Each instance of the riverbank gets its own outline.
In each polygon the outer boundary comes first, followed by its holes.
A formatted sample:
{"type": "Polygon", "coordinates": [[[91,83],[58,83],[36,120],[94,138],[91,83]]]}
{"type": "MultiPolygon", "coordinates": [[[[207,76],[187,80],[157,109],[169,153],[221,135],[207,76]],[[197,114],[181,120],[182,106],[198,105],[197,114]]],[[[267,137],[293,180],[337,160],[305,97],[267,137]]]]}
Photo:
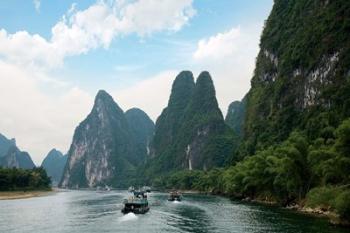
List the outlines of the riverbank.
{"type": "Polygon", "coordinates": [[[313,208],[307,207],[303,206],[305,207],[298,207],[296,210],[299,212],[310,214],[316,216],[327,217],[332,225],[345,227],[349,228],[350,226],[350,222],[346,220],[340,218],[340,216],[336,213],[332,211],[328,210],[325,210],[321,208],[313,208]]]}
{"type": "Polygon", "coordinates": [[[23,199],[37,197],[39,197],[53,194],[53,193],[57,191],[51,190],[38,190],[34,191],[1,191],[0,194],[0,200],[8,200],[23,199]]]}
{"type": "Polygon", "coordinates": [[[256,198],[243,197],[238,195],[234,196],[223,193],[217,192],[207,192],[195,190],[178,190],[184,194],[203,194],[208,195],[221,196],[237,200],[243,202],[261,204],[261,205],[278,207],[296,212],[322,218],[327,218],[332,225],[340,227],[350,228],[350,221],[343,219],[334,211],[329,208],[326,209],[318,207],[312,208],[305,205],[306,201],[305,199],[296,204],[283,207],[274,199],[272,197],[256,198]]]}
{"type": "Polygon", "coordinates": [[[243,202],[255,203],[264,205],[269,206],[274,206],[279,207],[293,211],[318,217],[327,218],[332,225],[336,226],[349,228],[350,226],[350,222],[346,220],[340,218],[340,217],[336,212],[332,211],[329,209],[323,209],[319,207],[313,208],[304,205],[305,201],[305,200],[301,201],[299,204],[289,205],[291,206],[281,207],[276,201],[265,199],[255,199],[246,198],[242,199],[238,199],[243,202]]]}

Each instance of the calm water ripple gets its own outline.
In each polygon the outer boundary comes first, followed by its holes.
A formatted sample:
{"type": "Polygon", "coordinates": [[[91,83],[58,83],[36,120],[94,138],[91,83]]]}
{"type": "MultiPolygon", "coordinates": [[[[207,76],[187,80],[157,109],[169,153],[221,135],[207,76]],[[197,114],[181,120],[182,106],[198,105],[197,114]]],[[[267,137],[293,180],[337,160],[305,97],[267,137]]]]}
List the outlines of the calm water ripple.
{"type": "Polygon", "coordinates": [[[137,216],[133,214],[123,215],[121,211],[123,199],[129,195],[126,191],[113,191],[106,193],[100,193],[92,191],[67,191],[48,196],[28,199],[0,201],[0,233],[15,233],[71,233],[120,232],[173,232],[214,233],[244,232],[251,233],[272,233],[276,232],[293,233],[302,233],[313,232],[324,233],[328,232],[341,233],[349,232],[347,230],[330,226],[326,219],[313,217],[278,208],[236,202],[222,197],[190,194],[184,196],[184,201],[179,203],[167,202],[167,193],[150,193],[149,200],[152,209],[146,214],[137,216]]]}

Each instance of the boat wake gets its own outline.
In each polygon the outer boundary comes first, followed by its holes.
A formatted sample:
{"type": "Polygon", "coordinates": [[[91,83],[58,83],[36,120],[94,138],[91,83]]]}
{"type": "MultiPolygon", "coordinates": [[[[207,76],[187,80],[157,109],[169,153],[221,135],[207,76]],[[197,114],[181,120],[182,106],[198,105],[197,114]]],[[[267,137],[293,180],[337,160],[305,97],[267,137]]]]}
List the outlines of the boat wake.
{"type": "Polygon", "coordinates": [[[129,213],[119,218],[119,222],[122,222],[134,220],[138,219],[138,216],[133,213],[129,213]]]}

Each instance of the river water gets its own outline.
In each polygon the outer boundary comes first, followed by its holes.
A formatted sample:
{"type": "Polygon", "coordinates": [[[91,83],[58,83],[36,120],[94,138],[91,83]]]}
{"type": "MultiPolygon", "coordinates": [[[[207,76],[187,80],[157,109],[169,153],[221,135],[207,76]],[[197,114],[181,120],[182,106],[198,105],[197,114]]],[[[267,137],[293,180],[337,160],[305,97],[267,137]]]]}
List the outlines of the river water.
{"type": "Polygon", "coordinates": [[[329,225],[326,219],[313,217],[278,208],[235,202],[223,197],[192,194],[184,195],[184,200],[179,203],[168,202],[166,193],[150,193],[149,198],[151,209],[146,215],[137,215],[131,214],[123,215],[121,211],[123,199],[130,195],[125,191],[114,191],[103,193],[91,191],[66,191],[47,196],[27,199],[0,201],[0,233],[95,233],[102,232],[106,233],[113,232],[140,232],[144,233],[153,232],[211,232],[224,233],[228,232],[271,233],[275,232],[292,233],[299,233],[311,232],[315,233],[334,232],[338,233],[349,232],[345,229],[335,228],[329,225]]]}

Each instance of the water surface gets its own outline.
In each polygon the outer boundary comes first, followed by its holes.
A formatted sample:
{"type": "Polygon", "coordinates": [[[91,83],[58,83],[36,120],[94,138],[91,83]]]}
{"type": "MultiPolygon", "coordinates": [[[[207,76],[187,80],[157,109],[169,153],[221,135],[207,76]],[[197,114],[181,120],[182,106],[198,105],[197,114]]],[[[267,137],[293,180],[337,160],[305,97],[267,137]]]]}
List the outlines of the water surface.
{"type": "Polygon", "coordinates": [[[151,193],[148,198],[152,208],[146,215],[137,215],[131,214],[125,215],[121,214],[122,202],[129,194],[125,191],[114,191],[103,193],[91,191],[68,191],[66,192],[59,192],[53,195],[28,199],[0,201],[0,232],[13,233],[71,233],[120,232],[140,232],[144,233],[153,232],[205,232],[224,233],[229,232],[270,233],[276,232],[293,233],[315,232],[320,233],[332,232],[339,233],[348,232],[348,230],[330,226],[326,219],[315,217],[273,207],[236,202],[222,197],[193,194],[184,196],[184,201],[177,203],[167,202],[167,193],[151,193]]]}

